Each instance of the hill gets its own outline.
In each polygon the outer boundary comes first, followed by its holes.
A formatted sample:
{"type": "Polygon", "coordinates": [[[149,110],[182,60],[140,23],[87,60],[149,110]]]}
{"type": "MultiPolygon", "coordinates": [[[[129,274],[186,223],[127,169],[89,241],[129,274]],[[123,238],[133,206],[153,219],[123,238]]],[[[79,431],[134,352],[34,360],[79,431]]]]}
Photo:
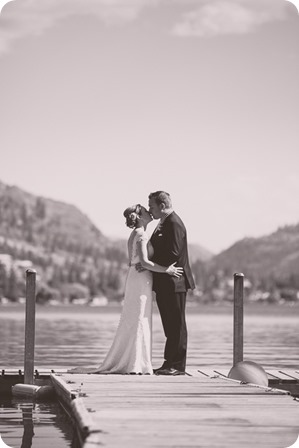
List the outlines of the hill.
{"type": "Polygon", "coordinates": [[[227,273],[242,272],[253,279],[267,279],[271,278],[288,284],[290,280],[297,278],[299,288],[299,224],[282,227],[272,234],[258,238],[246,238],[237,242],[231,247],[214,257],[210,264],[210,268],[214,270],[220,269],[227,273]]]}
{"type": "Polygon", "coordinates": [[[278,303],[299,301],[299,224],[281,227],[273,233],[259,238],[248,238],[238,241],[226,250],[204,263],[197,261],[193,266],[197,283],[206,301],[232,300],[232,280],[234,272],[242,272],[246,280],[245,286],[247,298],[253,301],[280,302],[278,303]]]}
{"type": "Polygon", "coordinates": [[[62,295],[74,300],[78,296],[111,294],[116,297],[122,288],[124,269],[127,262],[127,254],[122,243],[110,240],[101,233],[99,229],[75,206],[58,201],[33,195],[15,186],[9,186],[0,182],[0,291],[0,296],[15,300],[17,296],[24,295],[24,268],[32,266],[37,270],[39,277],[39,300],[44,301],[51,297],[62,299],[62,295]],[[8,287],[16,283],[15,287],[8,287]]]}

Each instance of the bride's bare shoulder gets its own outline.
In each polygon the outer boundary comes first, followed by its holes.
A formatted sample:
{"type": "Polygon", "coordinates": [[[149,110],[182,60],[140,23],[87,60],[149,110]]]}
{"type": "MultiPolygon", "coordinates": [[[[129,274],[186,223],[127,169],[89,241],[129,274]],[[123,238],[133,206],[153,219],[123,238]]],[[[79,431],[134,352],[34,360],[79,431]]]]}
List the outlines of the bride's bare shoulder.
{"type": "Polygon", "coordinates": [[[138,237],[137,241],[148,241],[148,236],[146,232],[143,228],[139,228],[137,233],[138,237]]]}

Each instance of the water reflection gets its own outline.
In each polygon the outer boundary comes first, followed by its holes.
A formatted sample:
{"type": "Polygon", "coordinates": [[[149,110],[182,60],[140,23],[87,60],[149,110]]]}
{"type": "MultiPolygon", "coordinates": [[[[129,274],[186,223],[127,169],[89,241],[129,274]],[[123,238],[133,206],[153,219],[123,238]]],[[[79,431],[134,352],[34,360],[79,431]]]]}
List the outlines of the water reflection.
{"type": "Polygon", "coordinates": [[[41,403],[31,402],[27,400],[14,398],[12,399],[0,399],[0,422],[2,439],[8,446],[13,447],[19,446],[21,448],[39,448],[42,446],[46,448],[51,448],[55,445],[55,448],[79,448],[76,435],[68,416],[64,412],[57,402],[41,403]]]}
{"type": "Polygon", "coordinates": [[[33,409],[34,405],[31,403],[26,403],[22,405],[20,405],[21,412],[22,410],[22,415],[24,430],[22,440],[21,448],[31,448],[32,444],[32,440],[34,435],[33,414],[33,409]]]}

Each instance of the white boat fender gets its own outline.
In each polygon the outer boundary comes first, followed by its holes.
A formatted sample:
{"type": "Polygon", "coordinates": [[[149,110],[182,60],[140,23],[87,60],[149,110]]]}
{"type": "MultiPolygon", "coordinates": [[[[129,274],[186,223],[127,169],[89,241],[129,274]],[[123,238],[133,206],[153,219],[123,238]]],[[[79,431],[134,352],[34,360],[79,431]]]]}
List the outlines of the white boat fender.
{"type": "Polygon", "coordinates": [[[262,366],[252,361],[240,361],[236,365],[232,367],[228,375],[229,378],[237,380],[242,382],[255,384],[261,386],[268,387],[268,377],[265,371],[262,366]]]}
{"type": "Polygon", "coordinates": [[[51,386],[41,386],[25,384],[17,384],[13,386],[12,387],[12,395],[15,396],[22,397],[43,398],[47,398],[54,394],[54,388],[51,386]]]}

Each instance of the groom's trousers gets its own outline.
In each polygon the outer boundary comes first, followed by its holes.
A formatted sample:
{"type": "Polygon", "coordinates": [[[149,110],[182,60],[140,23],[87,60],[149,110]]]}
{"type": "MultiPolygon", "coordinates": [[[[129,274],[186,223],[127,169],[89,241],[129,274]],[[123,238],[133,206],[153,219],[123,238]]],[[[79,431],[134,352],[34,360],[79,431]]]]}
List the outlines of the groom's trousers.
{"type": "Polygon", "coordinates": [[[168,368],[174,368],[180,371],[185,371],[187,350],[187,331],[185,315],[186,297],[186,292],[160,292],[156,291],[156,299],[159,310],[166,339],[164,355],[165,361],[164,365],[168,368]]]}

